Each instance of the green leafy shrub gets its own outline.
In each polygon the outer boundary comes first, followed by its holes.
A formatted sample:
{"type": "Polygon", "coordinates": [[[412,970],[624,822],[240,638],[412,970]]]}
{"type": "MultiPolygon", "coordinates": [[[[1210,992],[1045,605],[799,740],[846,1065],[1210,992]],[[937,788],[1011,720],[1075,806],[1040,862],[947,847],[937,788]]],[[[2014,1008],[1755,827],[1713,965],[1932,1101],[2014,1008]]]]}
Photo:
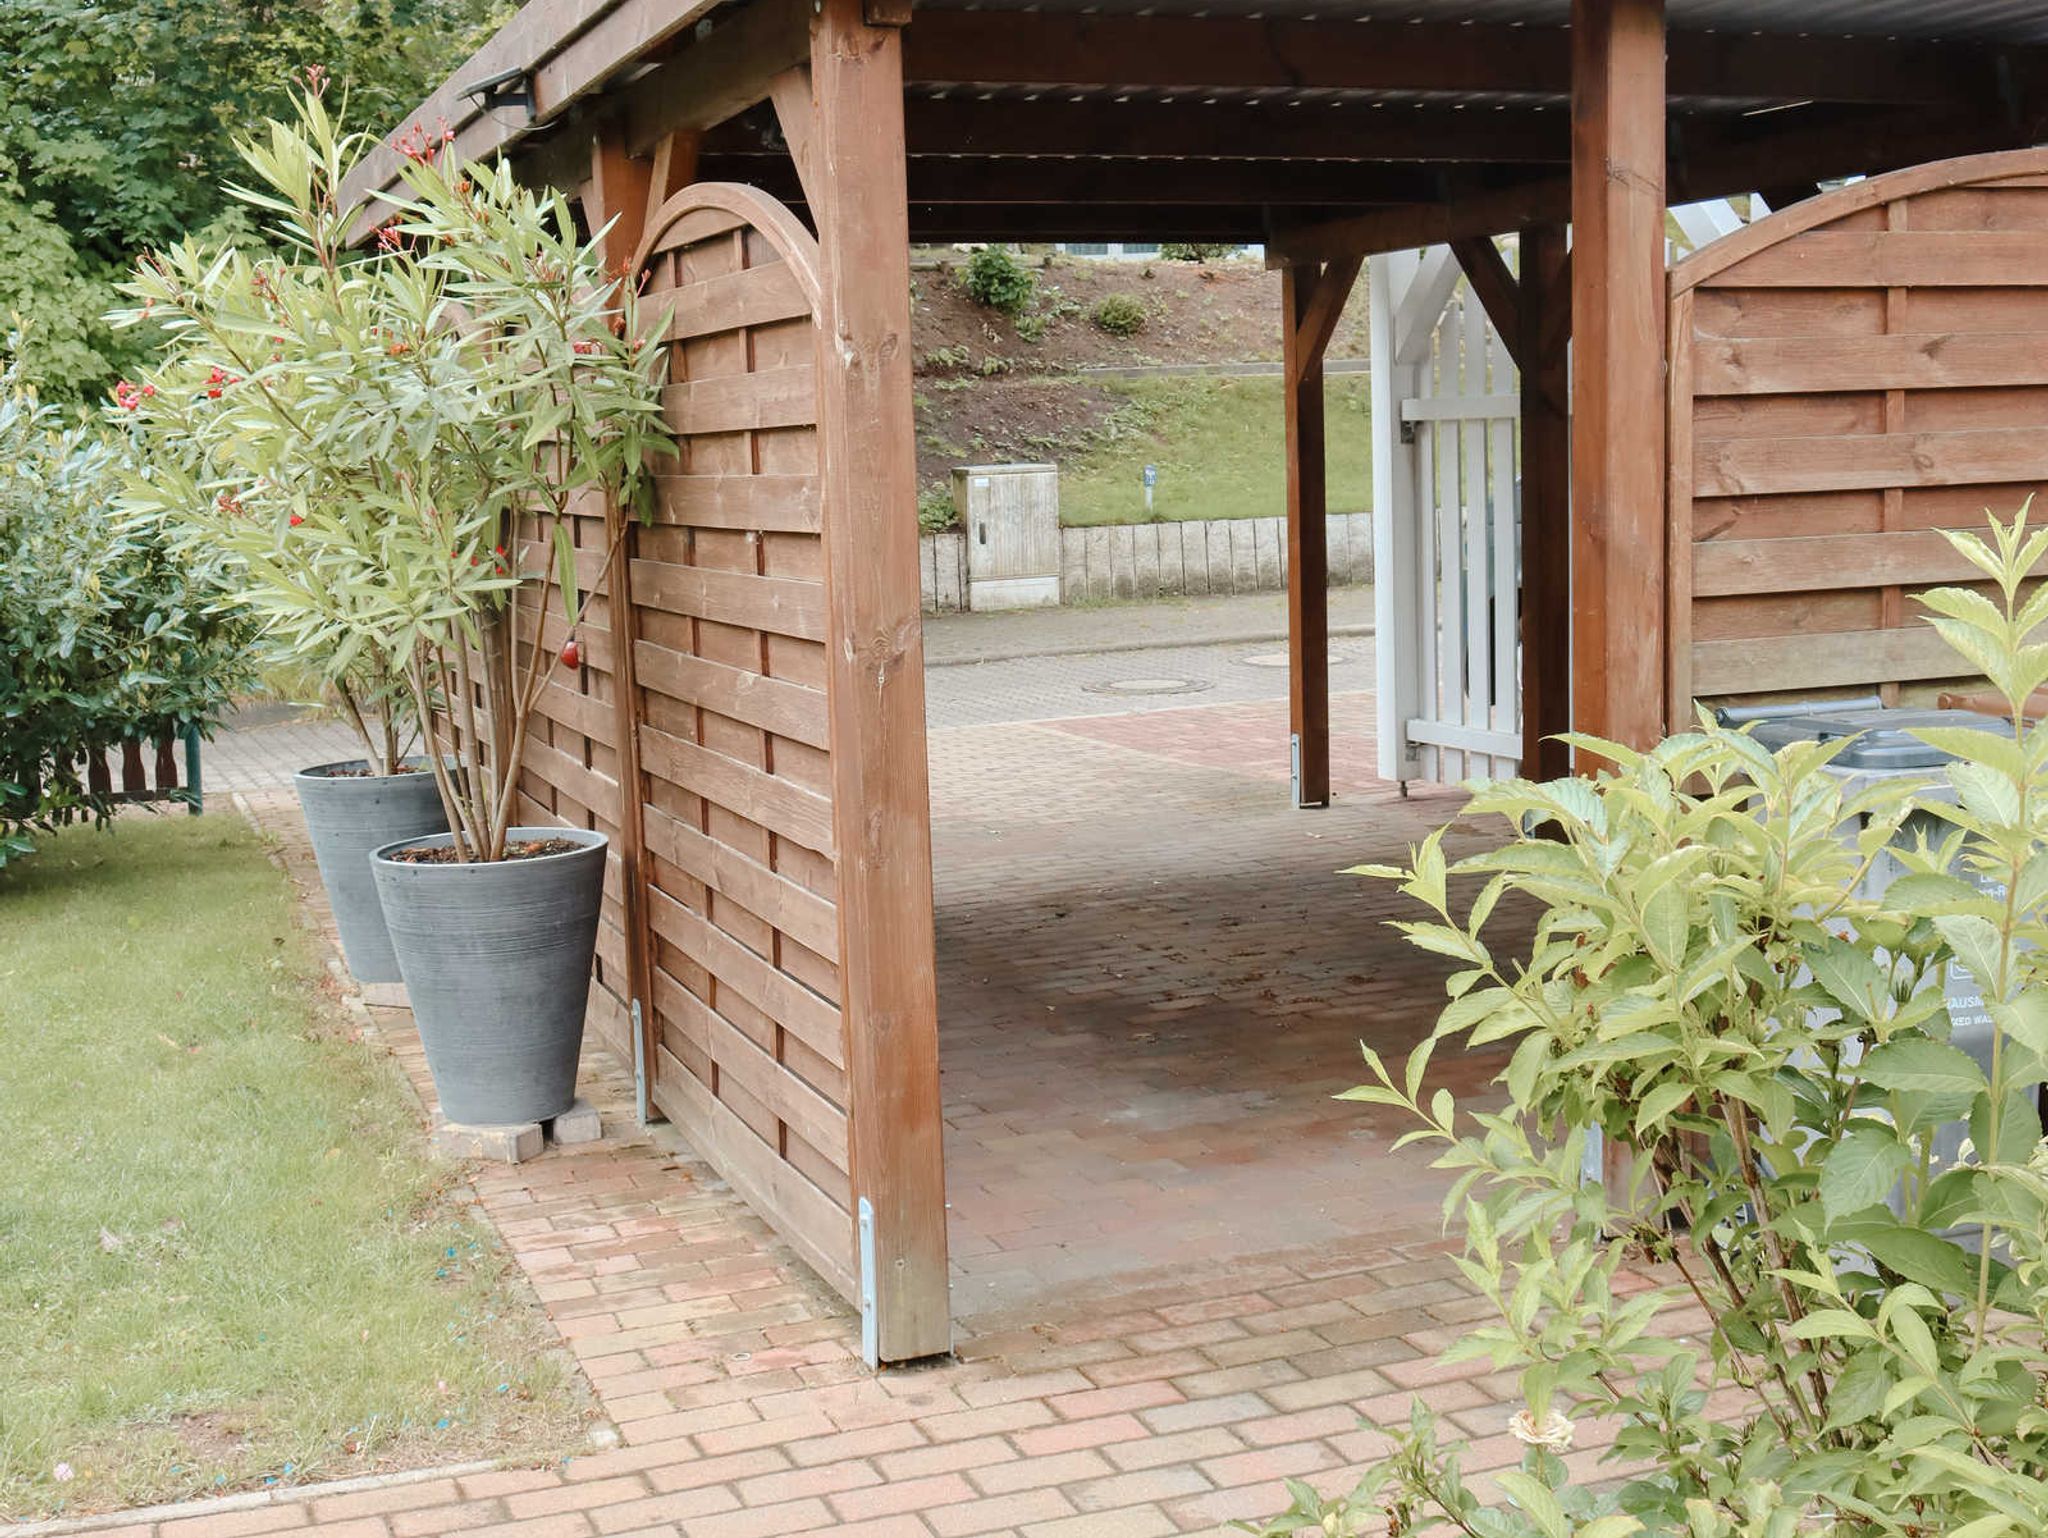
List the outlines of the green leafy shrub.
{"type": "Polygon", "coordinates": [[[1220,243],[1167,242],[1162,244],[1160,251],[1161,259],[1201,264],[1228,256],[1237,247],[1220,243]]]}
{"type": "Polygon", "coordinates": [[[986,246],[975,251],[964,266],[961,278],[962,287],[976,303],[1013,317],[1023,314],[1031,304],[1037,289],[1037,277],[1006,249],[1000,246],[986,246]]]}
{"type": "Polygon", "coordinates": [[[944,481],[932,481],[920,489],[917,503],[919,528],[922,533],[939,533],[958,526],[958,509],[950,488],[944,481]]]}
{"type": "MultiPolygon", "coordinates": [[[[272,216],[279,255],[186,242],[144,259],[128,292],[141,303],[123,321],[153,316],[174,338],[161,363],[117,403],[153,446],[147,474],[130,478],[129,503],[230,564],[241,591],[276,639],[322,667],[352,701],[357,681],[387,690],[420,725],[460,860],[502,858],[528,723],[555,668],[580,666],[576,629],[590,599],[580,572],[602,571],[611,550],[577,551],[570,530],[575,511],[591,500],[628,510],[651,508],[653,455],[674,450],[659,412],[664,352],[639,321],[633,289],[607,273],[602,248],[579,233],[567,199],[522,188],[506,166],[456,165],[444,138],[414,127],[396,143],[404,159],[399,218],[365,255],[351,254],[345,239],[360,210],[341,191],[373,140],[341,130],[313,85],[299,96],[297,118],[239,146],[259,186],[248,200],[272,216]],[[568,638],[549,647],[541,625],[515,623],[510,598],[530,582],[538,613],[556,609],[568,638]],[[507,741],[502,757],[479,725],[478,699],[507,741]]],[[[366,752],[379,759],[391,739],[363,727],[366,752]]]]}
{"type": "Polygon", "coordinates": [[[1132,295],[1119,293],[1105,296],[1094,307],[1091,318],[1094,325],[1107,334],[1122,338],[1133,336],[1143,329],[1148,317],[1145,302],[1132,295]]]}
{"type": "Polygon", "coordinates": [[[1920,735],[1958,757],[1935,792],[1865,787],[1825,771],[1840,743],[1765,750],[1746,735],[1705,725],[1645,752],[1583,742],[1619,767],[1598,779],[1482,787],[1463,816],[1507,818],[1511,843],[1450,865],[1435,834],[1392,877],[1432,915],[1402,926],[1413,944],[1458,963],[1436,1032],[1396,1073],[1368,1052],[1372,1080],[1350,1098],[1404,1109],[1455,1180],[1448,1211],[1464,1219],[1463,1273],[1499,1314],[1448,1353],[1519,1373],[1525,1404],[1509,1428],[1529,1449],[1520,1469],[1496,1476],[1503,1500],[1481,1499],[1419,1403],[1390,1456],[1338,1501],[1296,1484],[1291,1509],[1253,1532],[1460,1532],[1485,1538],[1618,1538],[1633,1533],[1739,1538],[2014,1538],[2048,1531],[2048,1179],[2036,1091],[2048,1078],[2048,725],[2025,722],[2023,703],[2048,677],[2048,590],[2025,583],[2048,544],[2022,517],[1983,538],[1949,535],[1990,586],[1924,594],[1939,633],[2009,704],[2011,730],[1933,730],[1920,735]],[[1511,1044],[1504,1110],[1469,1110],[1424,1080],[1431,1052],[1511,1044]],[[1619,1423],[1612,1454],[1648,1470],[1598,1487],[1574,1480],[1560,1457],[1580,1420],[1619,1423]],[[1497,905],[1514,899],[1541,909],[1528,957],[1499,955],[1482,934],[1497,905]],[[1988,1064],[1953,1043],[1948,996],[1980,996],[1989,1020],[1988,1064]],[[1581,1173],[1590,1128],[1629,1154],[1625,1197],[1581,1173]],[[1637,1254],[1664,1262],[1675,1282],[1631,1294],[1617,1273],[1637,1254]],[[1687,1340],[1656,1328],[1661,1310],[1692,1304],[1709,1320],[1687,1340]],[[1932,1149],[1935,1128],[1962,1119],[1970,1138],[1946,1167],[1932,1149]],[[1875,900],[1857,894],[1874,863],[1894,857],[1904,869],[1875,900]]]}
{"type": "Polygon", "coordinates": [[[225,599],[217,564],[172,551],[158,527],[123,518],[116,509],[124,447],[85,427],[64,426],[56,409],[39,401],[11,363],[0,377],[0,865],[31,850],[33,834],[81,817],[104,822],[113,806],[76,774],[77,759],[129,740],[210,729],[234,692],[252,677],[249,618],[225,599]]]}
{"type": "Polygon", "coordinates": [[[1020,339],[1032,345],[1043,341],[1053,319],[1049,314],[1039,311],[1017,316],[1015,323],[1015,328],[1020,339]]]}

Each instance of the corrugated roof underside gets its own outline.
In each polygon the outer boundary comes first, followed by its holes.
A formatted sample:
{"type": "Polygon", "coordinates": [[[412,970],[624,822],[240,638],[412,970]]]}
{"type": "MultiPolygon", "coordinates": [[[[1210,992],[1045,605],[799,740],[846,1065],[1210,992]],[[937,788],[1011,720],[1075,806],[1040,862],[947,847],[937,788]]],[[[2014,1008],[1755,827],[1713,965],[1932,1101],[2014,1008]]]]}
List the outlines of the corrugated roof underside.
{"type": "MultiPolygon", "coordinates": [[[[1812,35],[1892,36],[1937,39],[2048,43],[2048,0],[1668,0],[1668,22],[1675,29],[1750,31],[1812,35]]],[[[1333,4],[1328,0],[976,0],[968,6],[935,0],[934,9],[1020,9],[1053,11],[1193,15],[1263,15],[1385,21],[1491,22],[1560,25],[1569,22],[1570,0],[1382,0],[1378,3],[1333,4]]]]}

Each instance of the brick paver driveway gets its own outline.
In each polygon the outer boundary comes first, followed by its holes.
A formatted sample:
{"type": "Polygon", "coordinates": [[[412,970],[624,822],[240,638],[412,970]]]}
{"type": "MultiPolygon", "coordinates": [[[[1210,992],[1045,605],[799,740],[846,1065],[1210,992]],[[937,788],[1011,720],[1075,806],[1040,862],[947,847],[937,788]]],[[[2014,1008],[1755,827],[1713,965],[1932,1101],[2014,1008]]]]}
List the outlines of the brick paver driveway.
{"type": "MultiPolygon", "coordinates": [[[[1049,719],[984,721],[970,668],[934,670],[933,802],[940,923],[942,1039],[960,1360],[871,1377],[858,1362],[855,1320],[666,1128],[643,1132],[616,1113],[603,1143],[478,1172],[475,1188],[584,1372],[621,1444],[544,1470],[458,1471],[310,1497],[290,1492],[129,1519],[133,1538],[228,1538],[322,1526],[331,1538],[421,1538],[462,1529],[474,1538],[785,1538],[828,1532],[839,1538],[1136,1538],[1198,1532],[1284,1504],[1283,1475],[1336,1485],[1380,1446],[1359,1416],[1398,1417],[1420,1389],[1475,1439],[1467,1468],[1501,1467],[1521,1450],[1504,1432],[1512,1385],[1438,1356],[1476,1310],[1436,1239],[1436,1180],[1415,1157],[1389,1155],[1390,1121],[1328,1097],[1356,1079],[1360,1037],[1397,1052],[1425,1030],[1438,1000],[1437,971],[1381,927],[1396,900],[1338,867],[1398,855],[1460,804],[1445,791],[1406,799],[1370,778],[1370,699],[1354,687],[1338,700],[1338,806],[1311,814],[1285,808],[1285,673],[1240,662],[1255,646],[1204,659],[1155,653],[1100,660],[1102,675],[1163,678],[1203,665],[1268,682],[1122,701],[1073,679],[1088,658],[1049,665],[1049,719]]],[[[319,906],[288,791],[252,790],[243,802],[284,838],[289,864],[319,906]]],[[[372,1012],[430,1095],[404,1011],[372,1012]]],[[[616,1112],[626,1101],[615,1065],[593,1059],[585,1077],[616,1112]]],[[[1443,1078],[1472,1089],[1494,1064],[1451,1060],[1443,1078]]]]}

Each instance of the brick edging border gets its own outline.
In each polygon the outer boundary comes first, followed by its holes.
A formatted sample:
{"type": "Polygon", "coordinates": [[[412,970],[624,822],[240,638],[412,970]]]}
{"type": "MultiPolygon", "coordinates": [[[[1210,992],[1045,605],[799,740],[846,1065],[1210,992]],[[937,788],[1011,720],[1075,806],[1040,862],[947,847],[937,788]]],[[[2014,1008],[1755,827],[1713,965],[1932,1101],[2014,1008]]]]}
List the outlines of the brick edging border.
{"type": "Polygon", "coordinates": [[[487,1459],[423,1469],[403,1470],[304,1484],[282,1484],[261,1489],[137,1508],[128,1508],[73,1518],[53,1518],[24,1523],[0,1525],[0,1533],[9,1538],[56,1538],[61,1535],[241,1511],[277,1504],[300,1504],[324,1498],[480,1474],[520,1465],[519,1459],[487,1459]]]}

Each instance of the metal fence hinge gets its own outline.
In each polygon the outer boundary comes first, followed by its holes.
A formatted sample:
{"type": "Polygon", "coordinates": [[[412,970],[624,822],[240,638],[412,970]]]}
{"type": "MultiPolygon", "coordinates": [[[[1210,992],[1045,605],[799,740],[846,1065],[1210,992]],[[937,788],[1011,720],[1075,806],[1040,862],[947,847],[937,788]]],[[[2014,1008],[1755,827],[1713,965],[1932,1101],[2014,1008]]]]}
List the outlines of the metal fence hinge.
{"type": "Polygon", "coordinates": [[[650,1109],[646,1052],[641,1001],[637,997],[630,1000],[630,1012],[636,1109],[639,1123],[644,1129],[652,1119],[650,1109]]]}
{"type": "Polygon", "coordinates": [[[863,1195],[858,1202],[859,1298],[863,1360],[872,1369],[879,1367],[879,1327],[877,1297],[877,1257],[874,1210],[869,1199],[863,1195]]]}

